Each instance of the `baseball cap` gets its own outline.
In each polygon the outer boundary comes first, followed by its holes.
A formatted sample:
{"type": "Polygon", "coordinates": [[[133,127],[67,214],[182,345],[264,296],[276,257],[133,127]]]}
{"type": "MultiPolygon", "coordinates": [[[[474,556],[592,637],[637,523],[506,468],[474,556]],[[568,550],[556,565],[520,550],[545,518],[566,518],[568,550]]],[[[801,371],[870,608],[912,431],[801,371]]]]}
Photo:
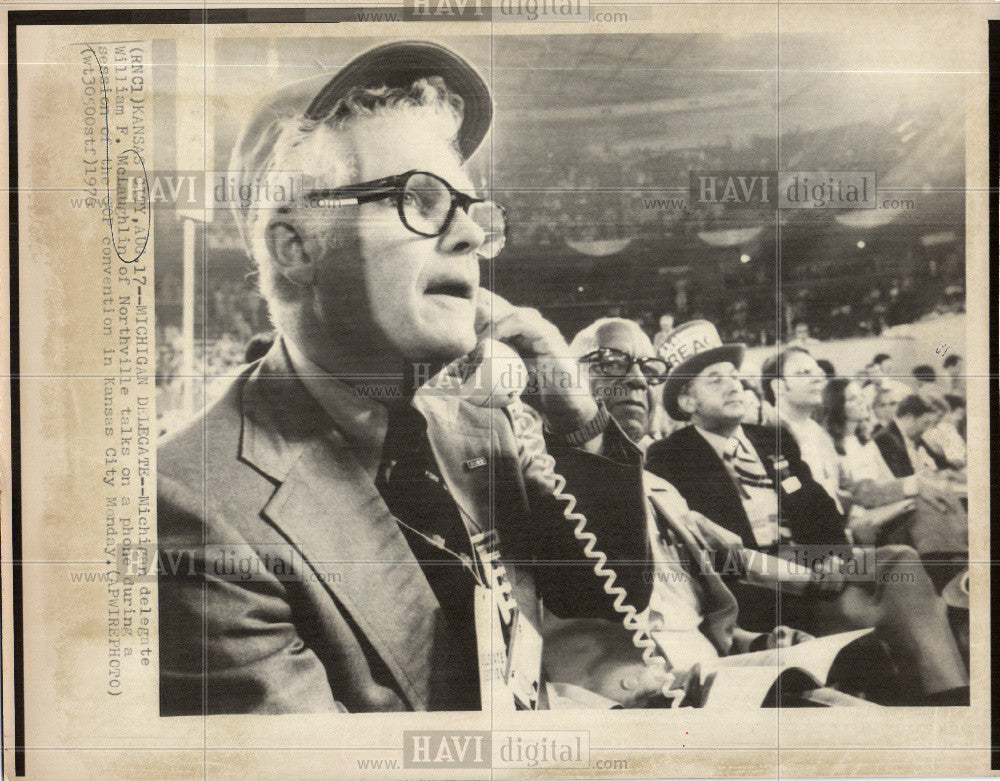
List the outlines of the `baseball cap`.
{"type": "MultiPolygon", "coordinates": [[[[440,76],[448,88],[462,98],[464,105],[463,119],[458,132],[458,148],[463,160],[467,160],[477,149],[489,130],[493,112],[491,93],[481,74],[460,55],[437,43],[411,40],[386,43],[364,51],[331,75],[327,73],[289,84],[266,97],[255,107],[239,136],[230,159],[230,174],[250,184],[263,172],[286,122],[296,118],[318,121],[324,119],[341,99],[353,88],[408,87],[417,79],[440,76]]],[[[248,222],[249,205],[237,204],[235,216],[242,238],[249,249],[248,222]]]]}

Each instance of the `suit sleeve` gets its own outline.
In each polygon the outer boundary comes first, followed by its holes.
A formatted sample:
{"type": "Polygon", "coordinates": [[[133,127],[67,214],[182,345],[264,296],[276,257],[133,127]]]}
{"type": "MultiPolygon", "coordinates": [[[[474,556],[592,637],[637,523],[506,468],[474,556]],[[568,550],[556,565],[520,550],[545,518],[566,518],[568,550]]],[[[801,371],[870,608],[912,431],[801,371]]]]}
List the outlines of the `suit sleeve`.
{"type": "Polygon", "coordinates": [[[907,498],[902,482],[898,480],[885,483],[877,483],[869,478],[847,485],[853,503],[867,509],[880,507],[900,501],[907,498]]]}
{"type": "Polygon", "coordinates": [[[254,550],[224,520],[212,518],[207,532],[191,494],[163,475],[159,480],[158,520],[161,538],[158,553],[160,636],[160,710],[162,716],[222,713],[251,713],[268,714],[302,712],[347,711],[333,696],[324,666],[296,632],[283,584],[254,550]],[[241,562],[240,572],[232,573],[230,554],[241,562]]]}
{"type": "Polygon", "coordinates": [[[905,449],[905,444],[898,440],[894,431],[895,426],[893,425],[876,434],[874,440],[893,476],[897,478],[911,476],[914,472],[913,466],[909,462],[905,449]]]}

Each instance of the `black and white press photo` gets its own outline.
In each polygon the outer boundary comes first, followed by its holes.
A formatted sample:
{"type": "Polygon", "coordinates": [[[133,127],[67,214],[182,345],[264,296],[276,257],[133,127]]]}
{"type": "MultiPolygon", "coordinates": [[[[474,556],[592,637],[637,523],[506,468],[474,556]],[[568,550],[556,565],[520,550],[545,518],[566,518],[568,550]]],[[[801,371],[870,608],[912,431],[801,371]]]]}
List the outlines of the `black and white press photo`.
{"type": "Polygon", "coordinates": [[[996,146],[990,148],[988,43],[993,7],[950,4],[591,5],[581,2],[406,0],[398,7],[80,9],[73,15],[13,7],[7,11],[10,97],[11,479],[4,489],[4,680],[5,756],[14,776],[424,778],[985,775],[991,760],[988,626],[995,290],[996,146]]]}

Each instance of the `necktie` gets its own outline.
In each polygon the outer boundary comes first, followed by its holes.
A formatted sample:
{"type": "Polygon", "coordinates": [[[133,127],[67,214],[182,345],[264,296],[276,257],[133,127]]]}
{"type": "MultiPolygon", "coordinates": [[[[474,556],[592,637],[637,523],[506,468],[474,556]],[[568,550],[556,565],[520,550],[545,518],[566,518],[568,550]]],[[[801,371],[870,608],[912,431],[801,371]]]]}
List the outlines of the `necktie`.
{"type": "Polygon", "coordinates": [[[735,481],[757,546],[765,550],[780,541],[780,529],[778,521],[778,504],[774,481],[767,474],[761,462],[739,437],[731,437],[726,444],[724,459],[727,469],[735,481]]]}
{"type": "Polygon", "coordinates": [[[426,423],[420,413],[406,404],[391,409],[381,465],[376,476],[376,486],[390,511],[399,520],[401,530],[441,607],[443,621],[436,636],[437,666],[432,693],[443,697],[439,708],[466,710],[480,708],[474,611],[474,592],[476,584],[471,543],[457,506],[438,473],[426,434],[426,423]]]}
{"type": "Polygon", "coordinates": [[[732,437],[727,441],[724,458],[731,467],[740,485],[762,488],[773,488],[774,484],[767,474],[761,462],[749,448],[743,440],[737,437],[732,437]]]}

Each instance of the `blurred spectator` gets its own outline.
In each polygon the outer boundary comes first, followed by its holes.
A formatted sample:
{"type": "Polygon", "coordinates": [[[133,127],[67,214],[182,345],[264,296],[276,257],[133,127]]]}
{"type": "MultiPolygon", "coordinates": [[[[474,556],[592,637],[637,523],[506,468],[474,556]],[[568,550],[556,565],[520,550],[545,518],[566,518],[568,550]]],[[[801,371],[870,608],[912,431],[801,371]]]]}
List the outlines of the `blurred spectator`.
{"type": "Polygon", "coordinates": [[[911,373],[917,383],[917,390],[920,391],[929,387],[933,388],[937,382],[937,376],[935,371],[932,366],[926,364],[922,364],[913,368],[911,373]]]}
{"type": "Polygon", "coordinates": [[[905,395],[896,385],[888,387],[879,387],[873,405],[873,411],[876,424],[872,433],[873,437],[882,429],[891,424],[894,419],[898,405],[905,395]]]}
{"type": "Polygon", "coordinates": [[[895,477],[905,477],[927,469],[946,469],[949,465],[942,457],[927,447],[923,440],[924,433],[938,423],[942,413],[934,404],[915,392],[904,398],[898,405],[894,418],[875,435],[874,439],[887,465],[895,477]]]}
{"type": "Polygon", "coordinates": [[[959,354],[952,354],[945,357],[943,364],[943,368],[950,378],[950,392],[964,396],[966,393],[966,380],[964,372],[964,360],[959,354]]]}
{"type": "Polygon", "coordinates": [[[758,391],[746,380],[742,380],[744,405],[744,413],[741,423],[759,425],[763,424],[762,415],[762,399],[758,391]]]}
{"type": "Polygon", "coordinates": [[[869,414],[858,382],[842,378],[833,378],[824,391],[824,421],[840,459],[839,494],[848,516],[848,527],[856,544],[877,544],[887,526],[902,514],[912,509],[912,504],[902,504],[906,499],[920,497],[928,507],[917,506],[924,519],[934,513],[933,522],[944,523],[946,517],[963,518],[963,512],[945,486],[925,475],[919,476],[896,477],[886,463],[877,445],[859,434],[860,427],[869,414]]]}
{"type": "Polygon", "coordinates": [[[810,335],[810,324],[803,320],[799,319],[793,322],[792,331],[792,337],[787,346],[800,347],[807,350],[816,345],[819,344],[819,340],[810,335]]]}
{"type": "Polygon", "coordinates": [[[963,469],[966,464],[966,443],[964,435],[966,416],[966,406],[964,397],[956,394],[947,394],[943,397],[948,409],[936,424],[923,434],[923,440],[928,449],[941,456],[946,460],[949,467],[953,469],[963,469]]]}
{"type": "Polygon", "coordinates": [[[654,349],[658,351],[660,347],[663,343],[667,335],[672,331],[675,326],[675,316],[671,313],[665,313],[659,317],[659,331],[654,335],[653,342],[654,349]]]}
{"type": "Polygon", "coordinates": [[[892,377],[895,369],[894,360],[888,353],[879,353],[872,359],[872,365],[876,366],[880,375],[886,377],[892,377]]]}

